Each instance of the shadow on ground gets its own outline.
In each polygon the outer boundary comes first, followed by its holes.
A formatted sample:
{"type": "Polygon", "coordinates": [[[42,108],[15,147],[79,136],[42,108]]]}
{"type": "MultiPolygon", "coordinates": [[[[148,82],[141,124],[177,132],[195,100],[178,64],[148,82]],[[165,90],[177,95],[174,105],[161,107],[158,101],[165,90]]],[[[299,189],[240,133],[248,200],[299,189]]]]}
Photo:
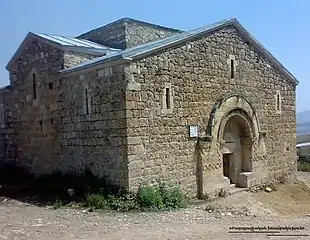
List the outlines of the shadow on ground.
{"type": "Polygon", "coordinates": [[[36,177],[26,169],[12,165],[5,164],[7,165],[0,165],[0,197],[11,198],[23,202],[39,206],[44,206],[52,204],[59,199],[64,203],[74,201],[82,201],[87,194],[96,193],[100,193],[107,196],[119,194],[123,191],[118,187],[106,183],[103,179],[99,179],[96,177],[87,169],[79,175],[73,174],[63,174],[59,172],[56,172],[49,175],[44,175],[36,177]],[[73,189],[74,194],[71,193],[73,189]]]}

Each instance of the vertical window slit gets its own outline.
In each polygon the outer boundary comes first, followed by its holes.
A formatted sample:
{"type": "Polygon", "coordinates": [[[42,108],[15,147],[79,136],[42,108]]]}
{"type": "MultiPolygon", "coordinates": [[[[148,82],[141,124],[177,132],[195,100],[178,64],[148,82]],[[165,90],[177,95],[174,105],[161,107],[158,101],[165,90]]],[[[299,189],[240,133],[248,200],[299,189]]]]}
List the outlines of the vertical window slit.
{"type": "Polygon", "coordinates": [[[231,67],[230,71],[231,75],[231,79],[235,78],[234,77],[234,61],[235,60],[231,59],[230,67],[231,67]]]}
{"type": "Polygon", "coordinates": [[[85,100],[86,110],[86,114],[89,114],[88,100],[88,92],[86,88],[85,90],[85,100]]]}
{"type": "Polygon", "coordinates": [[[169,109],[170,109],[170,89],[168,88],[166,88],[166,108],[169,109]]]}
{"type": "Polygon", "coordinates": [[[39,122],[40,126],[40,131],[43,132],[43,121],[42,120],[39,122]]]}
{"type": "Polygon", "coordinates": [[[33,86],[33,99],[36,99],[36,77],[35,73],[32,74],[33,86]]]}
{"type": "Polygon", "coordinates": [[[276,103],[277,111],[280,111],[280,95],[278,92],[276,98],[276,103]]]}

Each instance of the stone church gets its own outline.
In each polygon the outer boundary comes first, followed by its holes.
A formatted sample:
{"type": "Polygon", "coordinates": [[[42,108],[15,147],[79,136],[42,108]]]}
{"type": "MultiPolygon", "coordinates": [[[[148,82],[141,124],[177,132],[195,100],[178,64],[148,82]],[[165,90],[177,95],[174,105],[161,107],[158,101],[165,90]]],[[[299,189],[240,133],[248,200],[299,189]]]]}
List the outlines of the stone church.
{"type": "Polygon", "coordinates": [[[215,194],[222,189],[245,188],[273,181],[283,176],[294,176],[296,172],[296,143],[295,92],[298,80],[234,18],[189,31],[182,31],[127,18],[124,18],[75,37],[68,37],[29,32],[6,66],[10,77],[10,84],[0,90],[1,112],[1,162],[14,162],[37,174],[48,174],[56,171],[76,173],[89,169],[96,175],[105,178],[109,183],[134,190],[142,183],[166,182],[180,185],[187,194],[201,197],[210,193],[215,194]]]}

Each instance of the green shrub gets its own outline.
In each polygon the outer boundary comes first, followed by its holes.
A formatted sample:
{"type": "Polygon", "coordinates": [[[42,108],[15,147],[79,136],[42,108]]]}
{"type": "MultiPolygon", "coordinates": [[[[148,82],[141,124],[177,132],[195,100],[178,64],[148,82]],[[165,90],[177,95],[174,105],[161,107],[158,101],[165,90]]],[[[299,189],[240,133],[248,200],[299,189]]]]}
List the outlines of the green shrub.
{"type": "Polygon", "coordinates": [[[163,185],[157,186],[140,186],[138,190],[137,194],[130,192],[123,192],[116,195],[109,195],[106,199],[104,195],[98,194],[91,194],[87,196],[83,203],[83,207],[88,207],[92,209],[104,209],[109,208],[113,210],[120,211],[148,210],[153,210],[174,209],[184,207],[188,204],[187,203],[186,199],[179,187],[167,187],[163,185]]]}
{"type": "Polygon", "coordinates": [[[56,209],[60,208],[65,205],[61,200],[56,200],[54,203],[53,208],[56,209]]]}
{"type": "Polygon", "coordinates": [[[298,168],[297,166],[298,171],[309,172],[310,172],[310,163],[306,162],[304,162],[300,163],[302,162],[298,163],[298,168]]]}
{"type": "Polygon", "coordinates": [[[140,209],[138,204],[136,195],[130,192],[123,193],[123,194],[119,196],[113,196],[113,195],[108,197],[108,202],[111,209],[118,211],[123,211],[121,212],[127,211],[131,211],[140,209]]]}
{"type": "MultiPolygon", "coordinates": [[[[310,163],[310,155],[307,153],[299,153],[298,155],[299,157],[298,162],[303,163],[310,163]]],[[[308,149],[307,149],[308,151],[310,150],[308,149]]]]}
{"type": "Polygon", "coordinates": [[[163,206],[163,198],[161,194],[160,190],[158,187],[150,186],[140,186],[137,193],[137,198],[139,205],[142,209],[161,209],[163,206]]]}
{"type": "Polygon", "coordinates": [[[93,209],[106,209],[108,206],[108,204],[104,196],[100,194],[89,194],[91,195],[87,195],[82,205],[85,207],[89,207],[93,209]]]}
{"type": "Polygon", "coordinates": [[[181,208],[186,207],[187,203],[185,196],[182,192],[180,188],[175,186],[173,187],[169,187],[164,185],[160,185],[159,187],[161,196],[162,196],[164,206],[167,208],[171,209],[172,208],[181,208]]]}

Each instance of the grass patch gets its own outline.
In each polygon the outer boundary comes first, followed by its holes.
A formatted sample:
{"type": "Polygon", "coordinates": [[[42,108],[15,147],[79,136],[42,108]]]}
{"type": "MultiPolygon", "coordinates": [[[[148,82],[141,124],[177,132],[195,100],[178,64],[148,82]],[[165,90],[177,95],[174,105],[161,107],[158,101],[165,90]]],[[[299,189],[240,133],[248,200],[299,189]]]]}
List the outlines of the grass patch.
{"type": "Polygon", "coordinates": [[[92,209],[106,209],[108,207],[108,203],[104,196],[100,194],[89,194],[91,195],[87,195],[85,199],[82,203],[83,208],[84,207],[88,207],[92,209]]]}
{"type": "Polygon", "coordinates": [[[310,172],[310,163],[308,162],[299,162],[297,166],[297,170],[299,171],[306,172],[310,172]]]}
{"type": "Polygon", "coordinates": [[[106,197],[100,194],[96,194],[87,196],[83,202],[82,206],[91,208],[92,209],[110,209],[123,212],[128,211],[147,211],[166,210],[177,209],[186,207],[188,202],[186,197],[181,191],[179,187],[168,187],[164,185],[152,186],[145,186],[141,185],[136,193],[128,192],[123,192],[122,194],[114,195],[110,195],[106,197]]]}

